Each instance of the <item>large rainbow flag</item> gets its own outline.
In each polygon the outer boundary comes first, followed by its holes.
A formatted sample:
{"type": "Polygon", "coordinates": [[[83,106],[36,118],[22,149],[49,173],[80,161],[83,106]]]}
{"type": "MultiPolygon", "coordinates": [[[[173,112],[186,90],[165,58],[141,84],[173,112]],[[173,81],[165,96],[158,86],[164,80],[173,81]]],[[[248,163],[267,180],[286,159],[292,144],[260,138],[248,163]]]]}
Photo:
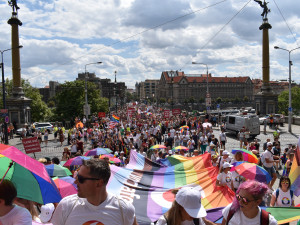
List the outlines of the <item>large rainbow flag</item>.
{"type": "Polygon", "coordinates": [[[120,117],[117,116],[113,114],[111,118],[112,121],[116,122],[120,122],[120,117]]]}
{"type": "Polygon", "coordinates": [[[289,175],[289,177],[291,181],[291,189],[294,190],[294,194],[297,196],[299,196],[300,194],[300,136],[299,138],[292,165],[289,175]]]}
{"type": "Polygon", "coordinates": [[[206,209],[211,209],[226,206],[233,201],[234,193],[227,187],[216,187],[215,185],[218,172],[218,168],[212,167],[210,160],[210,154],[206,154],[192,158],[180,157],[177,156],[169,158],[169,166],[161,165],[151,161],[135,151],[131,151],[129,164],[124,168],[111,165],[112,175],[107,186],[108,190],[133,203],[136,210],[136,217],[140,225],[148,225],[156,220],[170,208],[175,197],[172,193],[173,189],[185,186],[194,186],[200,190],[203,196],[202,203],[206,209]]]}

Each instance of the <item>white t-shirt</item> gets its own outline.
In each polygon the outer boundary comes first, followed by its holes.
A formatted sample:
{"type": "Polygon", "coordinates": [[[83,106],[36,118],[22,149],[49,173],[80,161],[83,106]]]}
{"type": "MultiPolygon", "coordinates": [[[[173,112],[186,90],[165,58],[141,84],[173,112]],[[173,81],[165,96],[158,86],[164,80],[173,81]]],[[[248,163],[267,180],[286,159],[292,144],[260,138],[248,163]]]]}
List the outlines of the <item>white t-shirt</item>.
{"type": "Polygon", "coordinates": [[[243,182],[243,176],[241,176],[235,171],[233,171],[232,174],[233,185],[235,189],[238,189],[239,185],[243,182]]]}
{"type": "MultiPolygon", "coordinates": [[[[162,215],[157,222],[156,225],[169,225],[171,224],[167,224],[167,222],[164,216],[165,215],[162,215]]],[[[188,220],[181,222],[181,225],[194,225],[193,221],[189,221],[188,220]]],[[[205,225],[205,224],[202,219],[203,218],[199,218],[199,225],[205,225]]]]}
{"type": "Polygon", "coordinates": [[[32,217],[29,211],[25,208],[21,207],[17,205],[14,205],[14,208],[8,213],[0,218],[0,225],[27,225],[32,224],[32,217]]]}
{"type": "Polygon", "coordinates": [[[105,225],[132,225],[134,221],[135,214],[135,210],[132,204],[127,201],[123,200],[112,194],[108,193],[107,199],[104,202],[97,206],[91,204],[84,198],[78,198],[77,194],[68,196],[61,200],[54,213],[51,222],[55,225],[65,225],[84,224],[97,223],[105,225]],[[119,209],[122,207],[122,210],[119,209]]]}
{"type": "Polygon", "coordinates": [[[229,155],[226,159],[223,157],[224,156],[220,157],[220,161],[221,159],[220,164],[220,168],[222,168],[224,163],[227,162],[230,164],[231,164],[232,160],[232,159],[229,155]]]}
{"type": "MultiPolygon", "coordinates": [[[[275,201],[275,206],[282,207],[291,207],[292,203],[292,202],[294,199],[294,194],[292,199],[291,197],[290,192],[290,190],[286,191],[288,192],[283,192],[280,187],[279,189],[279,193],[276,203],[275,201]]],[[[276,189],[272,194],[276,199],[276,189]]]]}
{"type": "Polygon", "coordinates": [[[175,132],[175,129],[171,129],[170,132],[170,137],[174,138],[175,134],[176,130],[175,132]]]}
{"type": "MultiPolygon", "coordinates": [[[[252,218],[251,219],[245,216],[243,212],[239,209],[236,211],[230,220],[228,224],[229,225],[258,225],[260,224],[261,210],[259,207],[259,212],[256,217],[252,218]]],[[[224,218],[227,222],[227,219],[232,203],[223,209],[222,213],[224,218]]],[[[277,225],[277,222],[273,216],[269,214],[269,225],[277,225]]]]}
{"type": "Polygon", "coordinates": [[[219,180],[222,185],[227,185],[231,190],[232,173],[229,171],[228,170],[227,174],[223,172],[219,174],[218,173],[217,180],[219,180]]]}
{"type": "Polygon", "coordinates": [[[263,156],[264,160],[262,161],[264,166],[268,168],[272,167],[273,165],[273,160],[274,162],[273,158],[273,155],[269,150],[265,150],[265,153],[264,151],[263,156]],[[271,163],[267,163],[265,159],[268,159],[272,161],[271,163]]]}

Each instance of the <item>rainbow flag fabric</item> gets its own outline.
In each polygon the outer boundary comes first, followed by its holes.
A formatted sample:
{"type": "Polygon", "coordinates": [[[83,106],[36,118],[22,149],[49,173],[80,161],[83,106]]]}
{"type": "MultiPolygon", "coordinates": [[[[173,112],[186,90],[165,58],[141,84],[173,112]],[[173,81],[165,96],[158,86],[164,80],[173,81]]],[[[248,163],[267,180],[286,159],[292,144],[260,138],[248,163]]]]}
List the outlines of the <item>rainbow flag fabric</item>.
{"type": "Polygon", "coordinates": [[[210,154],[206,154],[192,158],[178,157],[170,157],[169,162],[169,166],[159,164],[151,161],[135,151],[130,151],[130,163],[124,168],[111,165],[111,172],[112,174],[107,186],[109,191],[118,195],[128,201],[132,202],[136,210],[136,215],[139,225],[146,225],[157,220],[170,208],[175,198],[171,190],[187,186],[193,186],[201,191],[203,198],[202,203],[206,209],[213,209],[219,207],[224,207],[233,201],[234,193],[227,187],[216,187],[215,183],[218,173],[218,168],[212,166],[209,159],[210,154]]]}
{"type": "Polygon", "coordinates": [[[111,120],[116,122],[120,122],[120,117],[117,116],[113,114],[111,120]]]}
{"type": "Polygon", "coordinates": [[[289,177],[291,181],[291,188],[294,192],[295,195],[298,196],[300,195],[300,136],[298,142],[294,157],[293,161],[289,175],[289,177]]]}

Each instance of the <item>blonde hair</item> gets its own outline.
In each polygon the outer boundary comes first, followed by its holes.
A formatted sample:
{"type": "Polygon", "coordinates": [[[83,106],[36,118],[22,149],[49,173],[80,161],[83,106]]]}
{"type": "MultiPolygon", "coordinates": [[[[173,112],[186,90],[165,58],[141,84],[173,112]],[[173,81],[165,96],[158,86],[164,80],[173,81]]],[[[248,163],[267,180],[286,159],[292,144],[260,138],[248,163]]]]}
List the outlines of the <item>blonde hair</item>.
{"type": "MultiPolygon", "coordinates": [[[[183,222],[182,214],[182,210],[185,209],[175,201],[177,200],[174,200],[170,209],[165,213],[165,217],[167,221],[167,224],[177,225],[181,225],[181,222],[183,222]]],[[[178,191],[178,189],[176,189],[171,192],[176,195],[178,191]]]]}

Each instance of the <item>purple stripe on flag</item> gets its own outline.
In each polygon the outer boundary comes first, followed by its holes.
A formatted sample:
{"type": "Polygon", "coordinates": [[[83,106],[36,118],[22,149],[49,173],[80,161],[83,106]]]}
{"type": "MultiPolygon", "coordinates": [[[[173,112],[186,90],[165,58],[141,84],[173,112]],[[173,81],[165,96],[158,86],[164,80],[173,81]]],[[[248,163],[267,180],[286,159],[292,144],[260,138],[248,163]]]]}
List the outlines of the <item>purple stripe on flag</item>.
{"type": "MultiPolygon", "coordinates": [[[[148,195],[147,210],[147,215],[153,223],[155,221],[161,216],[162,212],[162,207],[152,200],[151,193],[153,191],[150,191],[148,195]]],[[[152,180],[152,182],[151,187],[155,188],[159,188],[163,187],[164,183],[164,175],[167,168],[168,167],[162,167],[162,168],[155,172],[154,174],[155,174],[152,180]]]]}

